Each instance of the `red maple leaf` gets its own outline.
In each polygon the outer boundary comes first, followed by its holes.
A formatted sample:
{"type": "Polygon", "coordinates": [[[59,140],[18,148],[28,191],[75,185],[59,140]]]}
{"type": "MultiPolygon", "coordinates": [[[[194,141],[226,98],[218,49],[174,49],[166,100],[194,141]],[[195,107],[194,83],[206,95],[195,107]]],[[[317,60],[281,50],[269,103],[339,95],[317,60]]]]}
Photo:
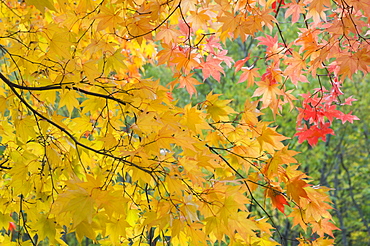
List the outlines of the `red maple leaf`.
{"type": "Polygon", "coordinates": [[[316,145],[318,141],[320,138],[324,141],[326,141],[326,135],[328,134],[335,135],[333,130],[330,127],[329,129],[330,123],[328,122],[321,125],[320,129],[317,125],[313,125],[308,128],[306,126],[296,129],[299,131],[294,135],[299,137],[298,138],[298,142],[301,143],[307,140],[310,145],[312,146],[316,145]]]}
{"type": "Polygon", "coordinates": [[[285,209],[284,205],[290,206],[289,205],[289,204],[284,196],[278,191],[273,188],[266,190],[266,196],[270,198],[273,206],[280,210],[283,214],[285,209]]]}
{"type": "Polygon", "coordinates": [[[284,205],[288,205],[289,207],[289,205],[286,199],[283,195],[279,194],[277,195],[272,198],[271,197],[273,205],[277,208],[283,213],[284,213],[284,205]]]}
{"type": "Polygon", "coordinates": [[[343,105],[352,105],[353,100],[354,101],[356,101],[358,100],[354,98],[353,99],[351,95],[350,97],[346,98],[344,103],[340,104],[343,105]]]}
{"type": "Polygon", "coordinates": [[[11,232],[16,230],[16,224],[13,222],[9,222],[8,231],[12,231],[11,232]]]}
{"type": "Polygon", "coordinates": [[[348,114],[343,114],[340,119],[341,119],[343,124],[348,121],[348,122],[353,123],[354,120],[360,120],[357,116],[353,115],[352,116],[352,111],[348,114]]]}
{"type": "Polygon", "coordinates": [[[283,0],[277,0],[272,3],[272,8],[276,14],[277,11],[277,7],[280,6],[284,5],[285,3],[285,1],[283,0]]]}

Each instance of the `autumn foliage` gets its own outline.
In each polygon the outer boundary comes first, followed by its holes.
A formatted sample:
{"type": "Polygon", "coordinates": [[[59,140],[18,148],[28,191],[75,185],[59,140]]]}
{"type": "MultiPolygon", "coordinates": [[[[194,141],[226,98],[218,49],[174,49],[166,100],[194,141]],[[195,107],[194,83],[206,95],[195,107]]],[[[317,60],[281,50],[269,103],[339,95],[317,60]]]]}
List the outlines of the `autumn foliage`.
{"type": "Polygon", "coordinates": [[[4,228],[0,241],[4,244],[18,243],[36,245],[41,241],[66,246],[65,236],[74,232],[79,242],[86,237],[102,245],[205,245],[223,242],[229,245],[279,245],[283,239],[273,215],[279,214],[292,220],[293,230],[302,228],[300,238],[295,239],[302,245],[330,245],[334,243],[333,230],[337,229],[331,220],[328,188],[319,185],[302,171],[294,157],[297,153],[286,146],[287,137],[281,135],[267,122],[261,121],[261,109],[268,108],[276,115],[280,115],[285,104],[298,109],[297,134],[299,141],[314,145],[328,134],[335,134],[330,124],[335,120],[354,122],[358,117],[341,111],[344,105],[350,105],[355,99],[343,96],[342,83],[356,72],[368,73],[370,57],[368,13],[370,6],[366,1],[345,0],[341,1],[319,0],[291,1],[237,0],[149,0],[125,1],[15,0],[1,2],[0,41],[1,54],[0,95],[0,142],[4,149],[0,157],[0,227],[4,228]],[[178,107],[170,91],[176,87],[183,88],[192,96],[196,96],[198,85],[211,78],[221,83],[226,69],[235,69],[240,79],[234,83],[244,83],[255,91],[245,103],[243,111],[237,112],[230,105],[230,101],[210,91],[204,102],[178,107]],[[239,39],[243,42],[252,37],[264,51],[261,55],[247,54],[244,59],[234,61],[228,54],[226,41],[239,39]],[[141,75],[145,64],[172,68],[174,80],[166,87],[153,79],[144,79],[141,75]],[[299,28],[296,40],[286,40],[279,19],[299,28]],[[315,91],[295,93],[301,84],[312,80],[319,86],[315,91]],[[200,73],[204,80],[198,80],[194,73],[200,73]]]}

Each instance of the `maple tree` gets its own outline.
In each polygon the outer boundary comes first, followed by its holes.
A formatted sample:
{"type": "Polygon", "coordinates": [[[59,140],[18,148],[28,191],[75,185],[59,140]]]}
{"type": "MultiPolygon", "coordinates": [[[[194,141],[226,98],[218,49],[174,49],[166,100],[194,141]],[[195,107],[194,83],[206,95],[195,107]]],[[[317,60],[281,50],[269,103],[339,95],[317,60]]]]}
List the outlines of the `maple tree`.
{"type": "Polygon", "coordinates": [[[267,122],[261,121],[261,109],[268,108],[277,116],[286,103],[293,107],[297,96],[292,88],[310,80],[318,81],[320,86],[313,93],[305,92],[297,120],[299,141],[315,145],[320,138],[325,141],[327,134],[335,134],[331,126],[334,119],[352,122],[358,117],[340,111],[341,106],[351,104],[353,97],[344,98],[340,88],[345,80],[357,72],[368,73],[370,64],[368,22],[369,4],[353,0],[339,1],[322,0],[288,1],[243,0],[237,1],[152,0],[124,1],[15,0],[0,2],[2,15],[0,24],[1,70],[0,102],[1,126],[1,188],[0,227],[4,228],[0,242],[36,245],[40,242],[66,245],[65,236],[73,232],[79,241],[88,238],[102,245],[203,245],[223,242],[232,245],[278,245],[282,238],[272,214],[281,213],[293,220],[293,226],[302,227],[302,235],[296,240],[302,245],[330,245],[334,243],[333,230],[338,228],[331,222],[329,188],[315,184],[300,168],[294,156],[298,153],[283,145],[286,138],[267,122]],[[212,78],[220,82],[226,66],[241,74],[237,82],[256,89],[239,113],[229,105],[231,101],[211,92],[207,94],[206,100],[195,105],[177,106],[171,92],[174,87],[184,88],[193,97],[197,92],[196,86],[204,81],[195,78],[195,73],[201,73],[204,80],[212,78]],[[262,55],[251,54],[236,62],[229,56],[225,42],[230,39],[245,42],[251,36],[263,49],[262,55]],[[146,65],[171,67],[174,79],[167,88],[154,79],[145,79],[140,75],[146,65]],[[288,42],[284,36],[279,17],[300,28],[297,39],[288,42]]]}

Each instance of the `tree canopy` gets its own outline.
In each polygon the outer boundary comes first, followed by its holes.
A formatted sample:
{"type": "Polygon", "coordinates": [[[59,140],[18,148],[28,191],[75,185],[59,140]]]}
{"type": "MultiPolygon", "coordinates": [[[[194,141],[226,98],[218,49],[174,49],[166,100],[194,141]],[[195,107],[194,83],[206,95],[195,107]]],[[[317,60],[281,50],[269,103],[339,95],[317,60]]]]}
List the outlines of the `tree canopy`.
{"type": "Polygon", "coordinates": [[[232,1],[224,0],[104,0],[98,1],[44,0],[0,1],[0,47],[1,51],[0,96],[0,173],[0,225],[3,229],[0,242],[26,245],[51,244],[67,245],[67,236],[73,234],[80,241],[88,239],[99,245],[277,245],[284,241],[275,218],[277,214],[291,219],[293,228],[301,233],[299,237],[286,239],[304,245],[330,245],[334,243],[333,230],[337,229],[329,212],[332,207],[328,194],[329,188],[321,185],[302,170],[295,157],[297,152],[288,148],[288,137],[282,136],[272,124],[261,119],[262,109],[269,108],[275,117],[279,117],[284,108],[297,109],[297,134],[300,143],[306,141],[313,146],[321,139],[325,142],[328,134],[335,134],[331,124],[336,120],[344,123],[359,119],[351,113],[343,113],[342,108],[357,99],[342,93],[342,83],[358,72],[368,74],[370,61],[369,22],[370,3],[352,0],[307,0],[303,1],[247,0],[232,1]],[[232,68],[239,78],[234,83],[244,83],[251,93],[241,110],[231,107],[231,100],[211,91],[198,103],[181,106],[171,92],[175,87],[184,88],[192,98],[197,96],[197,85],[213,79],[220,83],[226,67],[232,68]],[[161,66],[171,68],[172,78],[167,88],[158,80],[142,77],[146,66],[161,66]],[[226,43],[230,41],[244,43],[252,39],[257,49],[235,61],[229,56],[226,43]],[[314,91],[302,91],[302,83],[310,82],[318,85],[314,91]],[[294,38],[283,35],[288,29],[295,30],[294,38]],[[303,103],[297,106],[298,96],[303,103]]]}

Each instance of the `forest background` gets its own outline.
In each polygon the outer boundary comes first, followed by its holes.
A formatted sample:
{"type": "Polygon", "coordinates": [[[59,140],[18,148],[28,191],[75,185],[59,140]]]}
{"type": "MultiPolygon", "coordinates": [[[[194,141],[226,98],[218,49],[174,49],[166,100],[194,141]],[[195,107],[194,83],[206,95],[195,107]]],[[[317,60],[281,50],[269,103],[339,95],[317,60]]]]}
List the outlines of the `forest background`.
{"type": "Polygon", "coordinates": [[[331,245],[335,242],[340,245],[362,245],[370,243],[369,166],[367,162],[370,151],[368,121],[369,100],[364,92],[369,91],[369,4],[355,1],[119,1],[1,1],[1,84],[0,88],[1,138],[1,242],[16,245],[82,244],[89,245],[205,245],[331,245]]]}

